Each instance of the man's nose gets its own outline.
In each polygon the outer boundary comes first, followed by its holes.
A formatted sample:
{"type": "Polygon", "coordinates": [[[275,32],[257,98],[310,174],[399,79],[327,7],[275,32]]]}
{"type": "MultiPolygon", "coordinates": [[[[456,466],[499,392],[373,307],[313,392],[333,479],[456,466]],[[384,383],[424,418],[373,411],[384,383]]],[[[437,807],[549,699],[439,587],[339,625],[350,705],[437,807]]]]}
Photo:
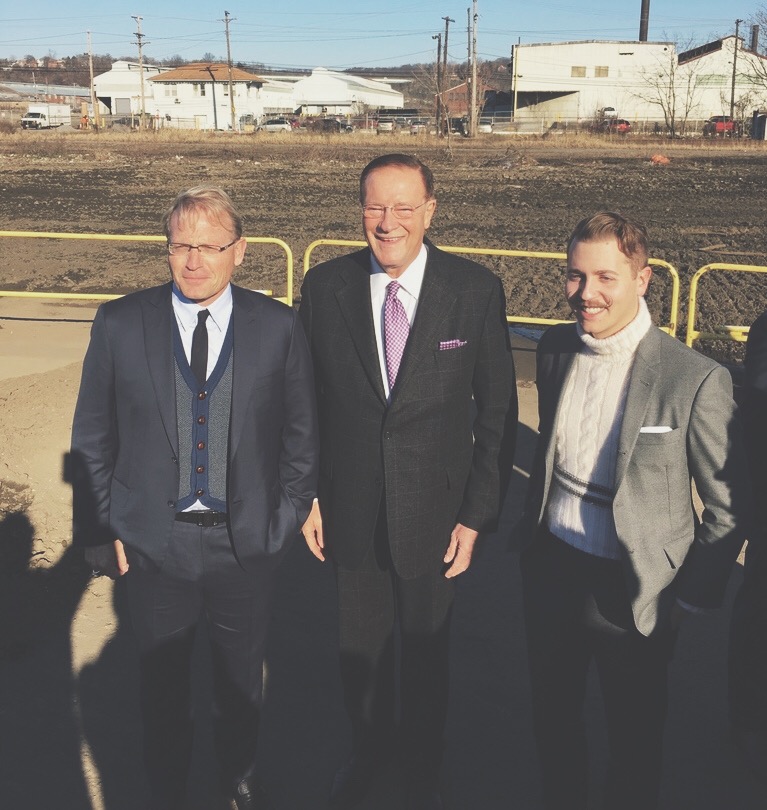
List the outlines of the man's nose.
{"type": "Polygon", "coordinates": [[[186,266],[190,268],[196,268],[202,265],[202,255],[200,250],[194,245],[188,252],[186,262],[186,266]]]}
{"type": "Polygon", "coordinates": [[[387,232],[395,229],[399,225],[399,221],[395,216],[391,207],[385,207],[379,223],[379,228],[387,232]]]}
{"type": "Polygon", "coordinates": [[[580,289],[579,291],[581,299],[586,302],[594,298],[597,294],[597,286],[594,280],[590,279],[584,279],[581,283],[580,289]]]}

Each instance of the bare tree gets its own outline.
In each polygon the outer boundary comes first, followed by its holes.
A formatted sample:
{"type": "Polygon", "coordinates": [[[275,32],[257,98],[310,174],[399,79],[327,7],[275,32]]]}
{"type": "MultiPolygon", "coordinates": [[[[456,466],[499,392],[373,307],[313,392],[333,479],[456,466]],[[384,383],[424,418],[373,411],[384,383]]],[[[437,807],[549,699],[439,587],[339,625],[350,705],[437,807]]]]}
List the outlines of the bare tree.
{"type": "Polygon", "coordinates": [[[680,64],[678,57],[679,44],[675,43],[663,56],[658,58],[656,64],[639,72],[643,86],[633,94],[642,101],[659,107],[663,115],[667,131],[672,138],[684,134],[689,116],[698,105],[702,89],[699,83],[699,60],[693,59],[680,64]]]}
{"type": "MultiPolygon", "coordinates": [[[[748,69],[739,72],[741,81],[748,79],[753,89],[744,95],[751,97],[747,100],[755,106],[767,104],[767,49],[764,44],[755,52],[744,50],[739,52],[739,59],[748,69]]],[[[767,5],[764,5],[755,13],[749,23],[759,25],[763,43],[767,37],[767,5]]]]}

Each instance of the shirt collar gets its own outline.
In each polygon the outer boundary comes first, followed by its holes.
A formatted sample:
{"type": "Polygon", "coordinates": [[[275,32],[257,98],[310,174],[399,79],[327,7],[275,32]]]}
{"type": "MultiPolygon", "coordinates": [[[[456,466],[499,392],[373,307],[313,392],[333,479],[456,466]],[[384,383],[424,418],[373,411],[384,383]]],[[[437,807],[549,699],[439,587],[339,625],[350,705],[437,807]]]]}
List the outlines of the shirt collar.
{"type": "MultiPolygon", "coordinates": [[[[184,332],[188,329],[192,330],[196,327],[198,312],[205,308],[185,297],[174,282],[172,286],[172,302],[179,326],[184,332]]],[[[207,308],[209,313],[209,320],[219,331],[224,331],[228,326],[228,322],[232,311],[233,301],[230,283],[218,298],[207,308]]]]}
{"type": "MultiPolygon", "coordinates": [[[[413,261],[396,280],[402,289],[417,300],[419,296],[423,280],[428,254],[426,245],[422,244],[418,254],[413,261]]],[[[370,256],[371,264],[370,272],[375,285],[385,288],[392,279],[388,276],[383,268],[378,263],[371,250],[370,256]]]]}

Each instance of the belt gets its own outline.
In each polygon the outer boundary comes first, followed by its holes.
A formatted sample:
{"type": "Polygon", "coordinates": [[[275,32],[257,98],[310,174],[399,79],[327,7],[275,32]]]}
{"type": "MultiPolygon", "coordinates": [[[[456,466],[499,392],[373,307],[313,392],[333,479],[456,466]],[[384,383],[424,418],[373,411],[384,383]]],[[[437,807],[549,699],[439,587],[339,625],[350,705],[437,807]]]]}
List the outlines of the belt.
{"type": "Polygon", "coordinates": [[[211,528],[228,522],[228,514],[223,512],[211,511],[188,511],[186,512],[178,512],[175,516],[176,521],[193,524],[200,527],[211,528]]]}

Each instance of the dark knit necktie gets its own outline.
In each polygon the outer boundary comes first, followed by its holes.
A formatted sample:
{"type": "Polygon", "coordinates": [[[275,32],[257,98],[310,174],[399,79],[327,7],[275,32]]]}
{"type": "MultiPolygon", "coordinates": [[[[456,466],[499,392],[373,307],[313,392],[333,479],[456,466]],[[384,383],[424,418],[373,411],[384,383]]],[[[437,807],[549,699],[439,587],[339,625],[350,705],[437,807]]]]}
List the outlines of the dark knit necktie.
{"type": "Polygon", "coordinates": [[[197,380],[200,388],[204,387],[207,376],[208,346],[208,336],[206,322],[210,312],[206,309],[203,309],[198,312],[198,323],[194,330],[192,342],[190,367],[192,372],[197,380]]]}

